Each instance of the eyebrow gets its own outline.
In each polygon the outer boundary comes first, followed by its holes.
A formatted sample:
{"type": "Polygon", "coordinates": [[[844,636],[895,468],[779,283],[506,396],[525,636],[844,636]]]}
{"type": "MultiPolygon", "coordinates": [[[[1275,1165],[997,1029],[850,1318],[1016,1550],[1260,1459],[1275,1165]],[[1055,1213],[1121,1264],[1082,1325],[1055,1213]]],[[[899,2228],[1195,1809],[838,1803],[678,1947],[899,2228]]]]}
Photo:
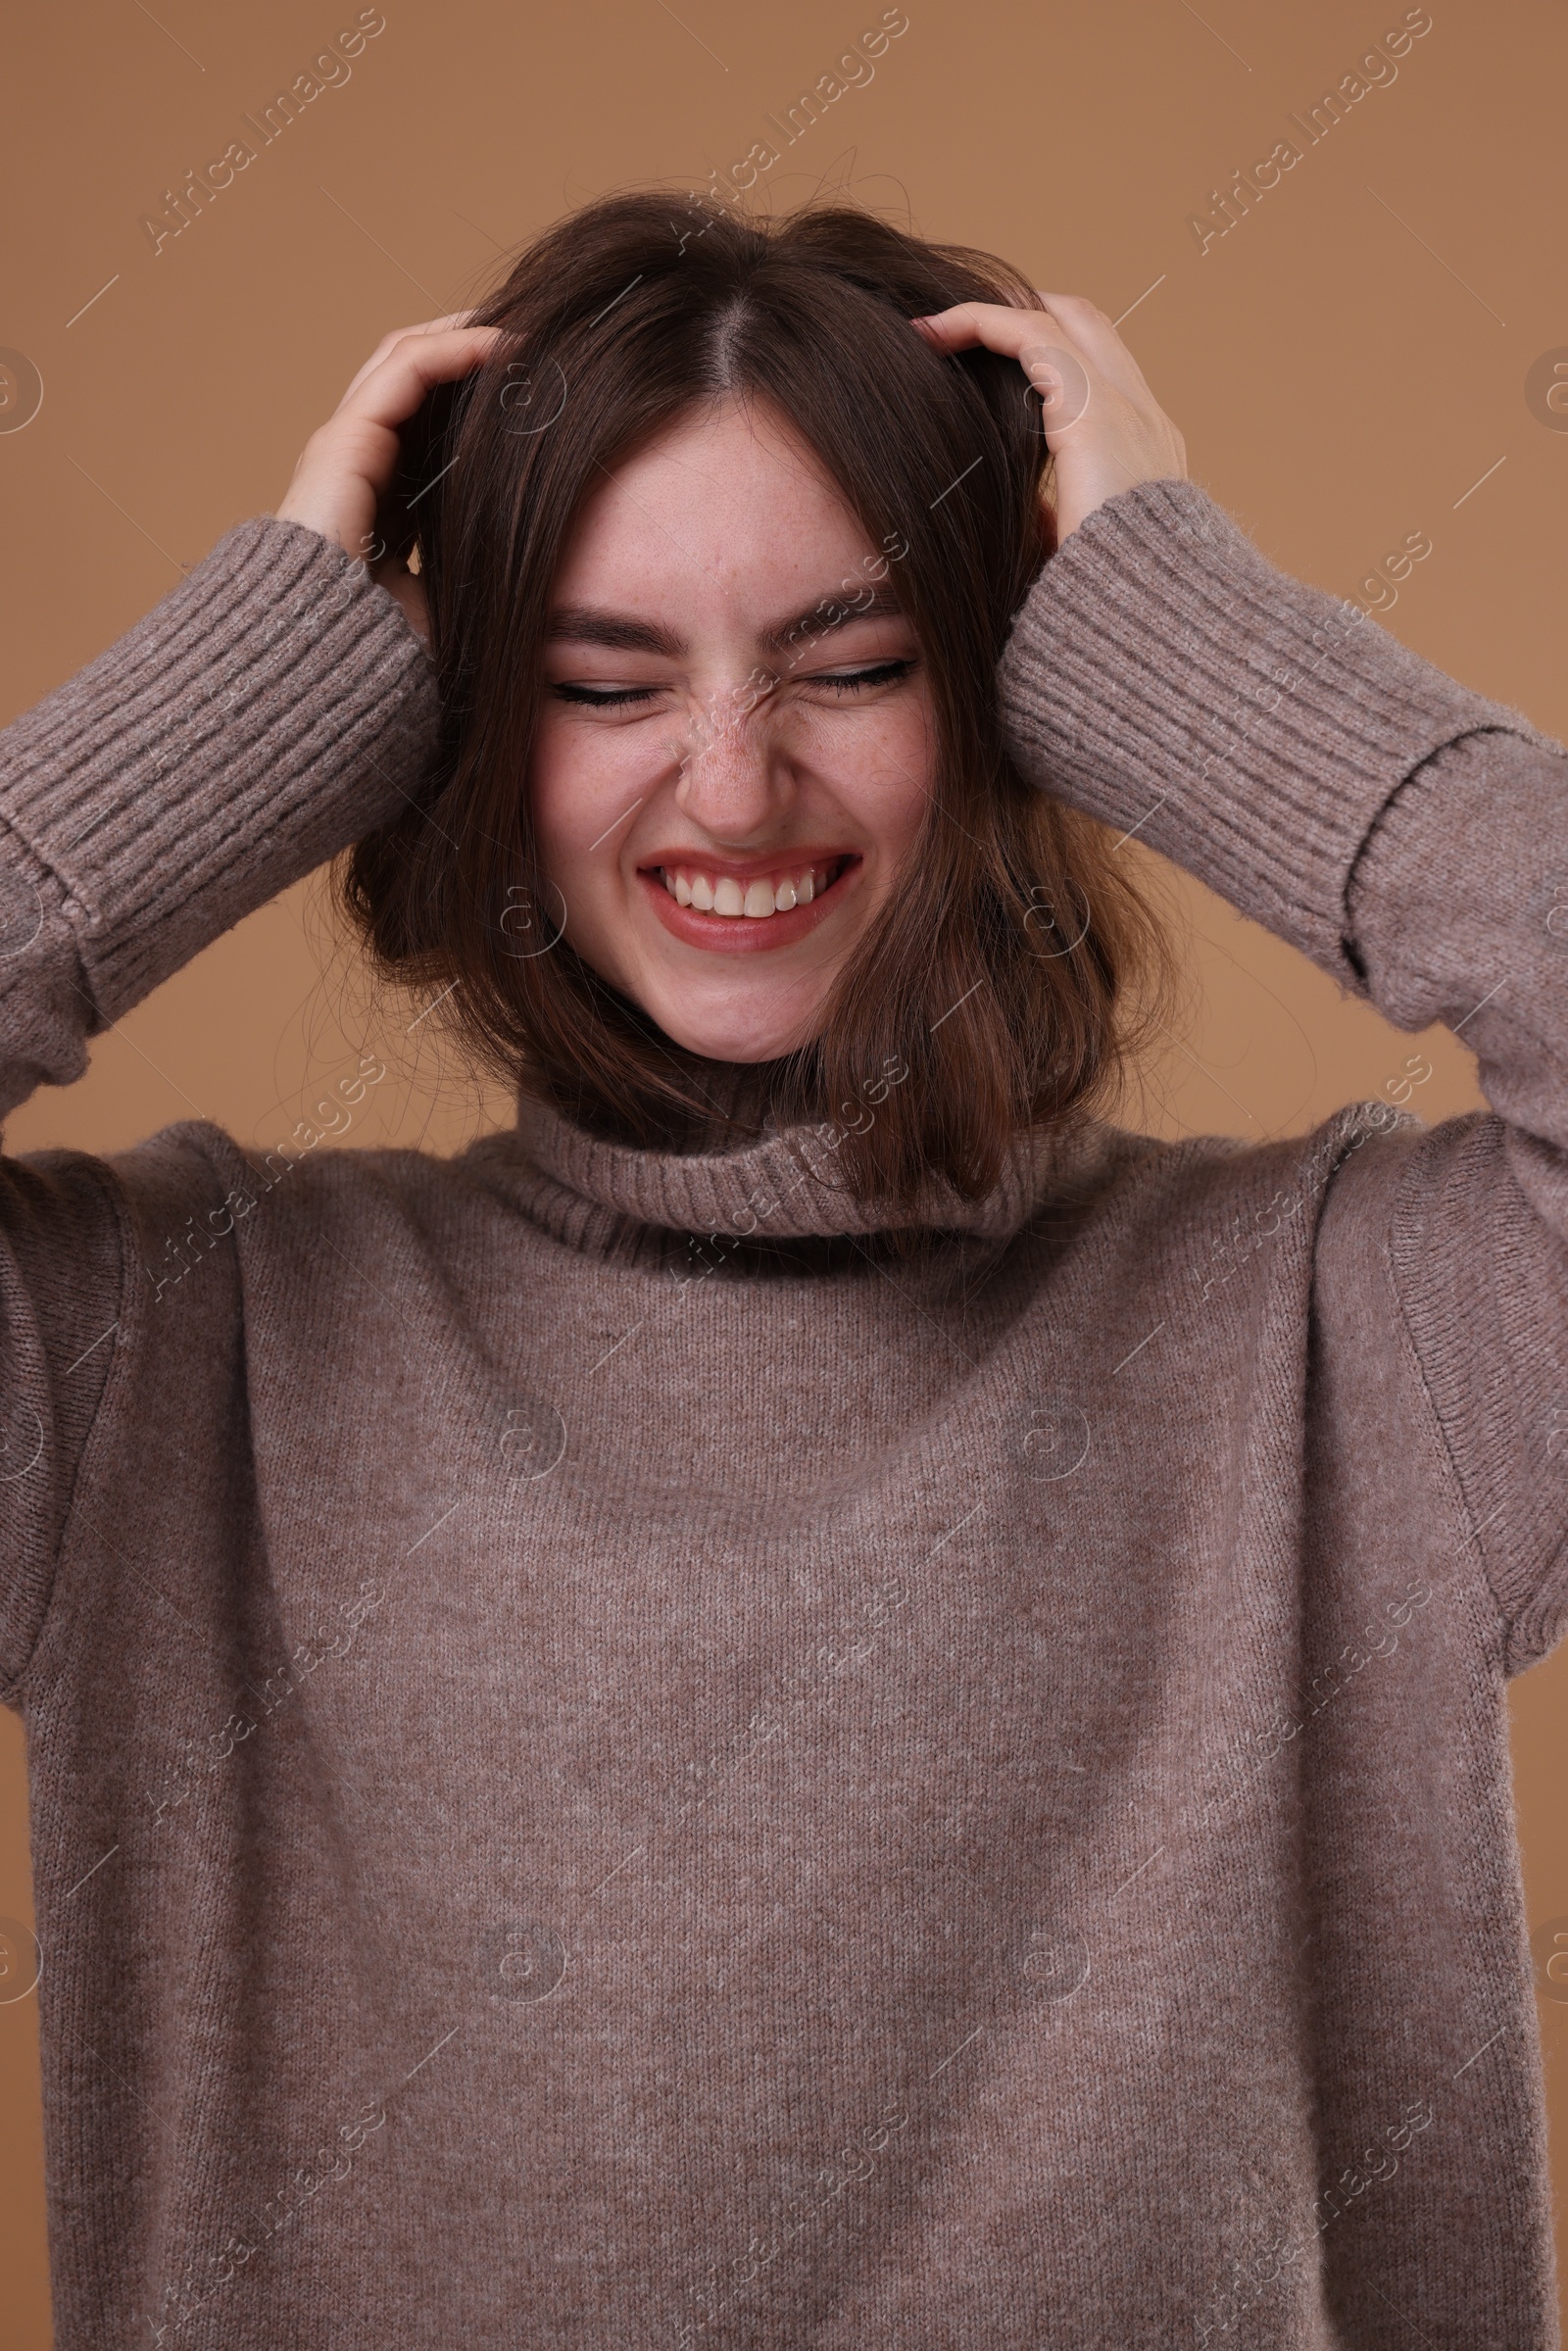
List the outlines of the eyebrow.
{"type": "MultiPolygon", "coordinates": [[[[679,635],[659,623],[633,615],[586,606],[562,607],[552,614],[547,631],[548,640],[598,646],[615,651],[647,653],[670,659],[682,659],[689,649],[679,635]]],[[[780,654],[803,637],[821,636],[857,620],[900,616],[904,611],[895,593],[885,586],[854,591],[854,603],[841,594],[825,594],[804,612],[759,634],[758,645],[763,653],[780,654]]]]}

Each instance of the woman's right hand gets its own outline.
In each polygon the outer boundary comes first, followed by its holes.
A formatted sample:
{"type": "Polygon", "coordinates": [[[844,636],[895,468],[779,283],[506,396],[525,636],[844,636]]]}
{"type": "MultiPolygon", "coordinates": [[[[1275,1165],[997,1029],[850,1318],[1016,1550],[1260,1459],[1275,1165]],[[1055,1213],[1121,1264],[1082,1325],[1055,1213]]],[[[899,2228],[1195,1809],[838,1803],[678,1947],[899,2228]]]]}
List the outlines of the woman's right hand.
{"type": "Polygon", "coordinates": [[[352,380],[330,418],[313,433],[299,459],[276,517],[303,523],[368,563],[374,577],[398,600],[416,632],[428,643],[428,615],[423,587],[400,558],[376,553],[375,525],[378,510],[392,483],[400,457],[399,427],[414,416],[432,386],[461,377],[484,360],[502,330],[466,324],[466,313],[386,334],[352,380]]]}

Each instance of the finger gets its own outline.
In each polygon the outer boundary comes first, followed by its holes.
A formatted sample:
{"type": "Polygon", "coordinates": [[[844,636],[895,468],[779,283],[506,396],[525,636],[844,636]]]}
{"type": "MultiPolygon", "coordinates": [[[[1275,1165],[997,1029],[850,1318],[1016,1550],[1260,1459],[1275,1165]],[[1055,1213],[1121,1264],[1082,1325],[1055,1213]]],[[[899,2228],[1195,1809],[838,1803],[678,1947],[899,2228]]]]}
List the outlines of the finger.
{"type": "MultiPolygon", "coordinates": [[[[1131,396],[1152,397],[1133,356],[1104,313],[1084,298],[1038,291],[1042,309],[966,302],[914,322],[937,347],[951,352],[978,344],[1019,362],[1043,390],[1048,387],[1029,364],[1030,353],[1065,352],[1070,363],[1061,372],[1073,385],[1098,372],[1107,383],[1131,396]]],[[[1083,405],[1068,392],[1068,410],[1083,405]]]]}
{"type": "Polygon", "coordinates": [[[1027,367],[1031,354],[1064,350],[1083,368],[1086,355],[1078,350],[1072,330],[1050,310],[965,302],[914,322],[938,348],[951,352],[979,345],[1027,367]]]}
{"type": "Polygon", "coordinates": [[[1134,356],[1106,313],[1083,297],[1041,293],[1053,316],[1059,319],[1078,347],[1101,369],[1107,381],[1130,393],[1137,389],[1149,394],[1149,387],[1134,356]]]}
{"type": "Polygon", "coordinates": [[[382,337],[369,357],[355,373],[338,404],[339,411],[345,407],[364,383],[385,361],[401,342],[412,336],[451,331],[468,325],[472,313],[461,313],[390,331],[382,337]]]}
{"type": "Polygon", "coordinates": [[[399,342],[412,335],[428,334],[451,330],[467,325],[472,316],[472,312],[462,312],[390,331],[382,337],[369,357],[361,367],[351,380],[338,405],[342,409],[361,385],[376,367],[382,364],[399,342]]]}
{"type": "Polygon", "coordinates": [[[1044,315],[1036,310],[967,301],[911,321],[930,341],[945,351],[955,351],[979,345],[1008,357],[1017,358],[1026,342],[1038,339],[1044,315]]]}
{"type": "Polygon", "coordinates": [[[483,362],[503,334],[499,326],[418,330],[398,338],[376,367],[366,374],[351,398],[346,396],[337,413],[345,417],[394,428],[410,419],[433,386],[459,378],[483,362]]]}
{"type": "Polygon", "coordinates": [[[1050,442],[1075,425],[1091,407],[1096,367],[1071,331],[1048,309],[965,303],[917,323],[924,327],[935,348],[952,351],[978,345],[1013,360],[1022,369],[1041,400],[1041,426],[1050,442]]]}

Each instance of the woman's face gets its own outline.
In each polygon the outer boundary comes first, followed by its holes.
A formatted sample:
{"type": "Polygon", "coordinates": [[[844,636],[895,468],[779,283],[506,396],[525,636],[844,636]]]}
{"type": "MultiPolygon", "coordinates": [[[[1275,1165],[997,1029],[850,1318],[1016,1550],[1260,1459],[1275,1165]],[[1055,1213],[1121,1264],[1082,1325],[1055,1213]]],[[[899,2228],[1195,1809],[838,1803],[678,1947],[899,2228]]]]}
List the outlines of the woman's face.
{"type": "Polygon", "coordinates": [[[930,696],[913,630],[896,607],[897,553],[872,546],[811,453],[771,407],[728,399],[674,424],[604,480],[583,510],[558,578],[529,785],[544,873],[564,903],[565,936],[578,953],[686,1049],[722,1061],[756,1062],[780,1055],[812,1037],[838,971],[894,887],[929,802],[935,743],[930,696]]]}

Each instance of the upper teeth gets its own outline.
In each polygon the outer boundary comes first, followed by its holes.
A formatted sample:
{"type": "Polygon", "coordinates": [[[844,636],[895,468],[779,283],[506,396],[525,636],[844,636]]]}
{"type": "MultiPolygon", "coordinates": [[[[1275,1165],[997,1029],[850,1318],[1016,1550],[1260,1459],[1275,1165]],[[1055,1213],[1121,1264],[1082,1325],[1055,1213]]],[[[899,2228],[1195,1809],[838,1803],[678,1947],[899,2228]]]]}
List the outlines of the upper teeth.
{"type": "Polygon", "coordinates": [[[661,867],[664,887],[681,905],[724,916],[760,918],[807,905],[826,887],[833,868],[822,864],[774,881],[760,877],[743,883],[727,874],[715,878],[696,869],[661,867]]]}

